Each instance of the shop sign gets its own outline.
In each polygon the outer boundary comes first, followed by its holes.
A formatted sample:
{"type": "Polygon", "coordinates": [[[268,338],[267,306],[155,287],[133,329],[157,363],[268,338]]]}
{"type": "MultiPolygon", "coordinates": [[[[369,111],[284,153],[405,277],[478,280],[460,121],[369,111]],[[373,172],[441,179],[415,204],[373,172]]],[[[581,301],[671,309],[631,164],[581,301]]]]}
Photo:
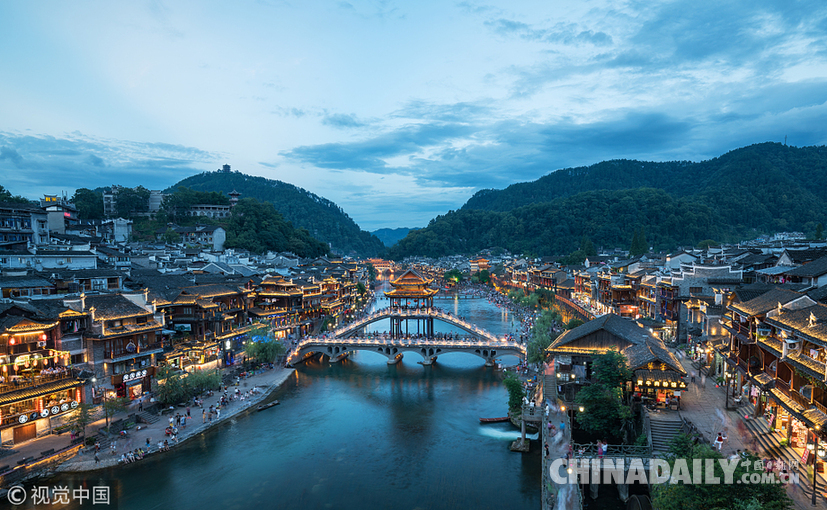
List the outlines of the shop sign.
{"type": "Polygon", "coordinates": [[[45,408],[39,412],[33,412],[21,415],[18,418],[19,423],[23,424],[29,421],[56,415],[67,411],[76,409],[79,404],[77,401],[71,401],[45,408]]]}
{"type": "Polygon", "coordinates": [[[808,460],[810,451],[806,448],[805,448],[801,458],[801,463],[802,465],[806,465],[808,460]]]}
{"type": "Polygon", "coordinates": [[[123,383],[125,383],[146,377],[147,373],[146,369],[136,371],[123,375],[123,383]]]}

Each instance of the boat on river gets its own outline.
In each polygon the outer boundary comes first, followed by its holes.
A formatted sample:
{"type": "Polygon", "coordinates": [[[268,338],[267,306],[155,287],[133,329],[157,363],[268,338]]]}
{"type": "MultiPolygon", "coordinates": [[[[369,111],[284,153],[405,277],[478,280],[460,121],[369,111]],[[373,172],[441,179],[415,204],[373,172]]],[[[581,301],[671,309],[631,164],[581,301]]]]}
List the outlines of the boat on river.
{"type": "Polygon", "coordinates": [[[509,421],[509,417],[505,416],[507,417],[491,418],[481,418],[479,419],[481,423],[492,423],[505,422],[509,421]]]}
{"type": "Polygon", "coordinates": [[[279,404],[279,403],[278,399],[274,401],[267,404],[261,405],[258,406],[257,411],[261,411],[269,408],[279,404]]]}

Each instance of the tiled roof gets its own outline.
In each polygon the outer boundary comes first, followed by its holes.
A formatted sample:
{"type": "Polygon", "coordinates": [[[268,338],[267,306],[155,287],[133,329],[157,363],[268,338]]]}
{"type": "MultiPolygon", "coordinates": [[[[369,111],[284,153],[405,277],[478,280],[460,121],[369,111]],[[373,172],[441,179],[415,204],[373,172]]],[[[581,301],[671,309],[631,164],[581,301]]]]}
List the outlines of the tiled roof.
{"type": "Polygon", "coordinates": [[[779,303],[783,305],[800,298],[804,296],[803,294],[784,289],[780,289],[776,288],[745,302],[731,304],[731,308],[743,314],[750,316],[761,315],[777,307],[779,303]]]}
{"type": "Polygon", "coordinates": [[[55,392],[83,385],[85,382],[74,379],[65,379],[5,393],[0,396],[0,405],[6,405],[48,395],[55,392]]]}
{"type": "Polygon", "coordinates": [[[85,296],[86,309],[95,308],[95,319],[100,320],[115,319],[125,317],[148,315],[150,312],[142,307],[137,305],[131,301],[119,294],[105,294],[99,295],[85,296]]]}
{"type": "Polygon", "coordinates": [[[827,256],[825,256],[820,258],[804,264],[804,265],[794,268],[786,272],[787,276],[806,277],[818,277],[827,274],[827,256]]]}
{"type": "Polygon", "coordinates": [[[637,369],[655,361],[663,363],[681,374],[685,373],[676,357],[667,350],[660,339],[652,334],[638,323],[613,314],[607,314],[568,331],[559,336],[551,345],[547,351],[554,353],[561,353],[575,349],[596,352],[605,352],[606,346],[577,345],[577,341],[600,330],[604,330],[621,340],[614,348],[621,349],[628,359],[629,365],[632,369],[637,369]]]}
{"type": "Polygon", "coordinates": [[[35,276],[0,276],[0,288],[22,288],[45,287],[52,287],[53,283],[43,278],[35,276]]]}

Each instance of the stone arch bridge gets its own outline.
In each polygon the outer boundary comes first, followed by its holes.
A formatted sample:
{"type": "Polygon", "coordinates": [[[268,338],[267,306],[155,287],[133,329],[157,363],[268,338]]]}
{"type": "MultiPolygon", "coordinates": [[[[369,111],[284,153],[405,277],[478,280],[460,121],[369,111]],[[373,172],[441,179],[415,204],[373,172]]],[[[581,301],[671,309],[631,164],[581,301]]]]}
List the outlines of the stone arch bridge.
{"type": "Polygon", "coordinates": [[[324,336],[303,338],[288,354],[288,363],[295,363],[314,353],[327,354],[335,362],[345,357],[348,352],[360,350],[374,352],[387,356],[389,365],[398,362],[402,357],[402,352],[412,352],[423,356],[422,365],[431,365],[439,355],[455,352],[461,352],[473,354],[485,360],[486,365],[493,365],[495,358],[506,355],[525,356],[526,351],[524,345],[498,337],[458,317],[435,308],[385,308],[358,319],[324,336]],[[375,322],[393,317],[405,320],[438,320],[454,326],[468,334],[467,337],[440,335],[429,337],[417,335],[362,334],[365,327],[375,322]]]}

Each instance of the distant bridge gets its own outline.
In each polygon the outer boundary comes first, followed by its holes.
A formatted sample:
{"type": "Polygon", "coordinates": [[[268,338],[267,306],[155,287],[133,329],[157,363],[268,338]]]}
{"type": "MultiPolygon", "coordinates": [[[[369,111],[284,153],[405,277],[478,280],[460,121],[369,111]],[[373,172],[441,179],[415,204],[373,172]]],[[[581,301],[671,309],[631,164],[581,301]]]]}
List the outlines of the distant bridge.
{"type": "Polygon", "coordinates": [[[344,338],[355,336],[367,326],[381,320],[394,318],[404,320],[438,320],[458,328],[475,338],[494,343],[500,342],[504,340],[481,328],[452,314],[433,307],[429,308],[412,308],[395,307],[380,309],[369,315],[360,318],[331,332],[331,337],[344,338]]]}
{"type": "Polygon", "coordinates": [[[473,354],[484,359],[487,365],[492,366],[496,357],[510,355],[521,357],[525,355],[525,345],[504,340],[475,339],[421,338],[393,338],[389,336],[376,336],[372,337],[350,337],[346,338],[330,337],[307,337],[288,353],[288,363],[294,363],[313,353],[320,353],[328,355],[333,363],[342,359],[351,351],[369,351],[387,356],[389,364],[399,362],[403,352],[415,352],[423,357],[422,365],[431,365],[439,355],[455,352],[463,352],[473,354]]]}

